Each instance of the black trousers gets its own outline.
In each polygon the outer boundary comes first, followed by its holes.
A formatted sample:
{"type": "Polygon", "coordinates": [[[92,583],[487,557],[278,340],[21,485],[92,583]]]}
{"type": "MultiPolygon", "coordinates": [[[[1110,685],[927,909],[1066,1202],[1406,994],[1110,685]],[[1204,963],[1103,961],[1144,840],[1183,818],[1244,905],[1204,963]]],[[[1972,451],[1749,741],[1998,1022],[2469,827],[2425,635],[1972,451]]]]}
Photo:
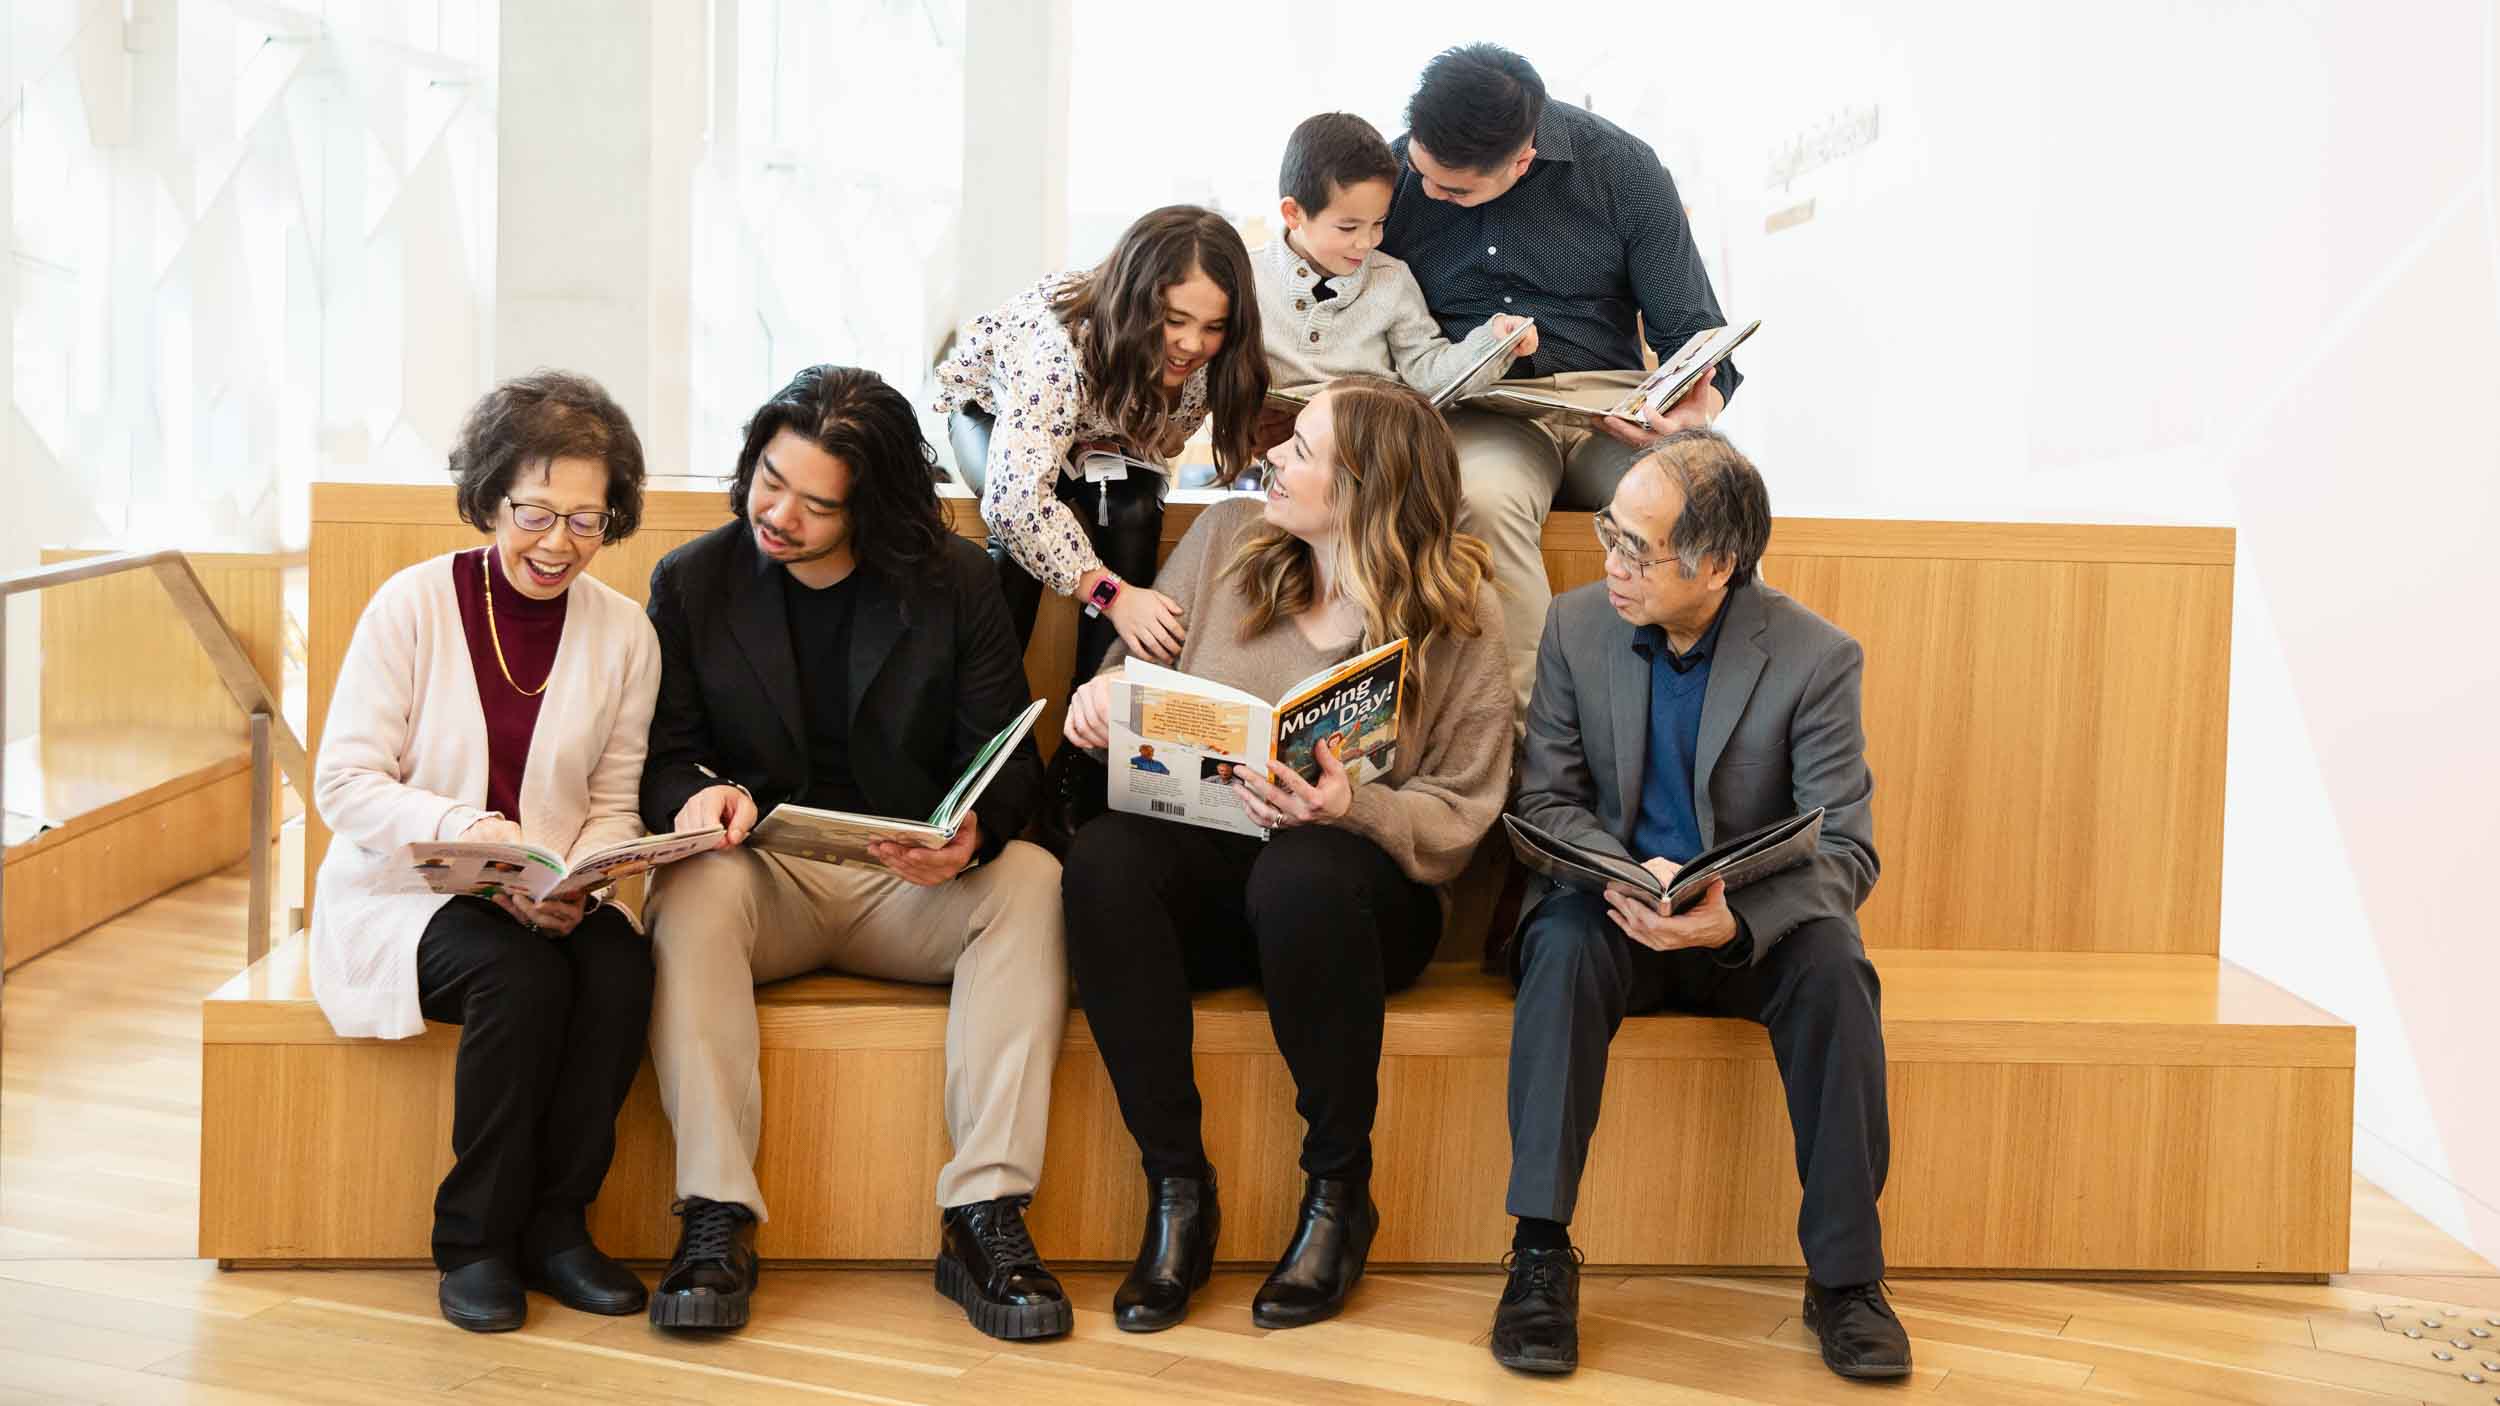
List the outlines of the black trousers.
{"type": "MultiPolygon", "coordinates": [[[[1104,565],[1128,584],[1150,586],[1155,575],[1163,514],[1163,478],[1135,472],[1128,479],[1094,483],[1054,475],[1054,495],[1069,506],[1104,565]]],[[[1020,646],[1029,644],[1043,590],[1040,581],[1017,565],[994,534],[989,547],[1020,646]]],[[[949,416],[950,439],[966,483],[978,494],[986,478],[986,459],[993,421],[987,413],[969,405],[949,416]]],[[[1071,689],[1092,677],[1117,633],[1106,615],[1080,616],[1071,689]]]]}
{"type": "Polygon", "coordinates": [[[1518,985],[1507,1092],[1514,1158],[1506,1205],[1510,1214],[1569,1222],[1599,1112],[1610,1042],[1625,1016],[1666,1010],[1752,1020],[1767,1026],[1785,1092],[1803,1196],[1797,1231],[1810,1275],[1825,1286],[1849,1286],[1882,1278],[1884,1266],[1877,1202],[1888,1172],[1889,1134],[1879,981],[1857,935],[1843,922],[1819,919],[1790,932],[1755,966],[1720,967],[1710,951],[1655,952],[1615,929],[1602,898],[1575,891],[1554,893],[1532,912],[1515,945],[1513,973],[1518,985]]]}
{"type": "Polygon", "coordinates": [[[544,1256],[588,1242],[585,1214],[613,1160],[616,1119],[638,1069],[646,1041],[655,970],[649,944],[618,907],[600,907],[563,938],[536,935],[484,898],[455,897],[439,910],[420,939],[417,956],[421,1009],[429,1020],[460,1025],[452,1138],[455,1164],[438,1188],[432,1244],[436,1265],[445,1271],[494,1255],[544,1256]]]}
{"type": "Polygon", "coordinates": [[[1386,995],[1414,983],[1431,959],[1442,919],[1435,890],[1409,879],[1377,844],[1328,825],[1287,829],[1267,841],[1113,811],[1081,828],[1062,870],[1069,950],[1082,1004],[1149,1177],[1202,1175],[1207,1166],[1193,1066],[1190,992],[1256,983],[1265,993],[1276,1043],[1297,1083],[1296,1108],[1307,1124],[1300,1165],[1313,1177],[1368,1178],[1386,995]]]}

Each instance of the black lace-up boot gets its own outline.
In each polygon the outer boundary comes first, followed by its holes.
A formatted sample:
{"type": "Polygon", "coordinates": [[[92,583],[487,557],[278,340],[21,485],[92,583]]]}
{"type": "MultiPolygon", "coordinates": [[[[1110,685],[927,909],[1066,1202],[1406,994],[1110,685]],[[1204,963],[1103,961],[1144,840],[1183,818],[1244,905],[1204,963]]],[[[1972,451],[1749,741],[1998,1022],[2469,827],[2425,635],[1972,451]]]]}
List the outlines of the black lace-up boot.
{"type": "Polygon", "coordinates": [[[675,1256],[650,1298],[649,1321],[659,1327],[725,1329],[743,1327],[748,1320],[750,1295],[760,1274],[760,1260],[750,1244],[755,1215],[742,1205],[691,1197],[678,1201],[672,1209],[682,1219],[681,1238],[675,1256]]]}
{"type": "Polygon", "coordinates": [[[1047,1338],[1067,1333],[1073,1326],[1073,1311],[1060,1284],[1042,1263],[1022,1216],[1029,1196],[1010,1196],[948,1208],[943,1214],[943,1242],[935,1264],[936,1289],[959,1305],[976,1328],[993,1337],[1008,1340],[1047,1338]]]}
{"type": "Polygon", "coordinates": [[[1806,1325],[1817,1334],[1825,1363],[1836,1374],[1851,1379],[1883,1379],[1905,1377],[1911,1372],[1911,1352],[1906,1332],[1885,1297],[1880,1282],[1830,1289],[1808,1280],[1802,1306],[1806,1325]]]}
{"type": "Polygon", "coordinates": [[[1490,1345],[1494,1356],[1505,1367],[1524,1372],[1562,1375],[1576,1369],[1580,1255],[1576,1249],[1522,1248],[1506,1256],[1507,1283],[1496,1311],[1490,1345]]]}

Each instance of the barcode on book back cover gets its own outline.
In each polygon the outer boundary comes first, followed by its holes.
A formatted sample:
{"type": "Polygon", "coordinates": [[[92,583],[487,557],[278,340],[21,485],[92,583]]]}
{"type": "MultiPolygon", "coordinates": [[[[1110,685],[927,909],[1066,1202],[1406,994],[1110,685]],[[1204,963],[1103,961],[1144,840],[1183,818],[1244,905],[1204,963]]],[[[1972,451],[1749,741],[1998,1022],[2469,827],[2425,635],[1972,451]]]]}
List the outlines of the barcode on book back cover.
{"type": "Polygon", "coordinates": [[[1154,800],[1149,800],[1147,804],[1151,813],[1175,817],[1183,817],[1187,814],[1185,806],[1179,803],[1154,800]]]}

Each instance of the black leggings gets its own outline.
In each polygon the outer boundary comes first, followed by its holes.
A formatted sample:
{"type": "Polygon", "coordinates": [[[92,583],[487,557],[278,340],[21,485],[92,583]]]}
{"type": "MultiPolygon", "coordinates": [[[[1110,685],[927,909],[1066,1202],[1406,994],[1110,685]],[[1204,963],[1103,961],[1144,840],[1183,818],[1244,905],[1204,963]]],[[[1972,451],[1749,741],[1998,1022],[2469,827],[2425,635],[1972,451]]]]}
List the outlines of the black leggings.
{"type": "MultiPolygon", "coordinates": [[[[1126,583],[1150,587],[1155,575],[1163,515],[1162,493],[1166,482],[1161,475],[1134,473],[1126,479],[1093,484],[1061,473],[1054,476],[1054,495],[1070,507],[1104,566],[1126,583]]],[[[989,547],[1020,646],[1029,644],[1043,590],[1041,582],[1017,564],[994,533],[989,547]]],[[[993,418],[976,407],[967,406],[950,416],[949,435],[967,485],[979,492],[986,476],[986,459],[993,418]]],[[[1091,678],[1117,634],[1107,615],[1080,616],[1071,688],[1091,678]]]]}
{"type": "Polygon", "coordinates": [[[1307,1124],[1300,1165],[1313,1177],[1368,1178],[1386,995],[1415,983],[1432,957],[1442,917],[1435,889],[1407,878],[1381,848],[1354,832],[1322,825],[1282,830],[1268,841],[1114,811],[1080,829],[1062,870],[1067,941],[1081,1001],[1148,1177],[1203,1175],[1206,1168],[1199,1093],[1192,1073],[1192,991],[1257,983],[1265,993],[1276,1043],[1297,1083],[1296,1108],[1307,1124]]]}
{"type": "Polygon", "coordinates": [[[456,896],[437,911],[419,940],[416,965],[423,1015],[463,1027],[456,1058],[452,1140],[455,1163],[437,1192],[432,1243],[437,1267],[447,1271],[496,1254],[538,1258],[588,1242],[585,1215],[613,1160],[616,1119],[642,1063],[655,973],[649,942],[613,904],[586,915],[568,936],[552,938],[533,933],[488,900],[456,896]]]}

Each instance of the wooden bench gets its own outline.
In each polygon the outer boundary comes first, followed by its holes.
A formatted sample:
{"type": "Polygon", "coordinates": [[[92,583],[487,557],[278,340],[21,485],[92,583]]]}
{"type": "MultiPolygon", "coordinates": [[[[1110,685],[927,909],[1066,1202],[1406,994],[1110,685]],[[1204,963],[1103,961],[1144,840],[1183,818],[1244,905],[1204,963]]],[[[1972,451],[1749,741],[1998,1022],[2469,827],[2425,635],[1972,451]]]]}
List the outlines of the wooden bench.
{"type": "MultiPolygon", "coordinates": [[[[2228,530],[1780,519],[1765,576],[1853,633],[1868,649],[1865,704],[1883,877],[1862,918],[1885,988],[1894,1133],[1886,1247],[1900,1271],[2317,1276],[2346,1267],[2353,1031],[2217,957],[2232,544],[2228,530]]],[[[422,1259],[433,1185],[447,1164],[453,1030],[401,1042],[337,1041],[304,992],[302,949],[288,946],[206,1005],[201,1253],[227,1262],[422,1259]]],[[[767,1256],[828,1261],[924,1260],[936,1242],[929,1188],[946,1151],[939,1090],[944,991],[817,976],[764,989],[764,1184],[778,1214],[759,1242],[767,1256]]],[[[1635,1267],[1794,1268],[1794,1152],[1766,1040],[1743,1023],[1655,1016],[1626,1025],[1575,1230],[1594,1263],[1635,1267]]],[[[1505,1246],[1507,991],[1462,960],[1391,1002],[1377,1143],[1382,1264],[1489,1264],[1505,1246]]],[[[1227,1179],[1226,1259],[1255,1263],[1283,1244],[1299,1181],[1291,1085],[1251,992],[1202,999],[1196,1051],[1212,1153],[1227,1179]]],[[[311,711],[316,735],[356,611],[391,570],[477,539],[452,516],[448,488],[315,486],[312,543],[311,711]]],[[[1120,1261],[1133,1252],[1142,1182],[1081,1017],[1061,1062],[1036,1236],[1057,1260],[1120,1261]]],[[[647,1079],[629,1105],[596,1229],[611,1251],[646,1258],[669,1252],[670,1143],[647,1079]]],[[[639,597],[656,556],[724,519],[719,492],[653,493],[642,534],[601,554],[595,574],[639,597]]],[[[1557,514],[1545,534],[1548,575],[1559,589],[1594,579],[1603,569],[1586,514],[1557,514]]],[[[1068,613],[1046,612],[1026,664],[1038,696],[1055,696],[1068,676],[1068,613]]],[[[1165,535],[1176,541],[1198,506],[1175,501],[1165,535]]],[[[968,501],[955,500],[959,528],[978,532],[968,501]]]]}
{"type": "MultiPolygon", "coordinates": [[[[1884,1210],[1888,1252],[1896,1270],[2321,1274],[2343,1267],[2349,1193],[2353,1031],[2239,969],[2207,958],[2148,954],[2020,954],[1882,950],[1894,1155],[1884,1210]]],[[[434,1186],[448,1168],[454,1026],[401,1042],[338,1039],[311,1000],[300,937],[206,1002],[201,1254],[227,1261],[424,1258],[434,1186]]],[[[947,1155],[941,1109],[946,990],[817,975],[759,992],[766,1110],[758,1171],[775,1214],[758,1243],[768,1257],[836,1261],[925,1259],[936,1246],[935,1174],[947,1155]]],[[[1768,1041],[1750,1022],[1661,1016],[1629,1020],[1619,1037],[1575,1231],[1592,1264],[1795,1268],[1798,1193],[1788,1125],[1768,1041]]],[[[1377,1134],[1378,1264],[1489,1264],[1508,1247],[1505,1073],[1512,1010],[1507,987],[1464,966],[1442,965],[1389,1004],[1377,1134]]],[[[1288,1076],[1255,993],[1231,990],[1199,999],[1195,1040],[1210,1154],[1225,1179],[1224,1259],[1270,1259],[1291,1233],[1301,1129],[1288,1076]]],[[[1061,1054],[1043,1185],[1030,1213],[1037,1240],[1055,1261],[1125,1261],[1134,1251],[1144,1183],[1082,1013],[1075,1014],[1061,1054]]],[[[647,1064],[620,1122],[618,1156],[592,1220],[601,1245],[620,1256],[664,1259],[674,1248],[673,1147],[647,1064]]]]}

